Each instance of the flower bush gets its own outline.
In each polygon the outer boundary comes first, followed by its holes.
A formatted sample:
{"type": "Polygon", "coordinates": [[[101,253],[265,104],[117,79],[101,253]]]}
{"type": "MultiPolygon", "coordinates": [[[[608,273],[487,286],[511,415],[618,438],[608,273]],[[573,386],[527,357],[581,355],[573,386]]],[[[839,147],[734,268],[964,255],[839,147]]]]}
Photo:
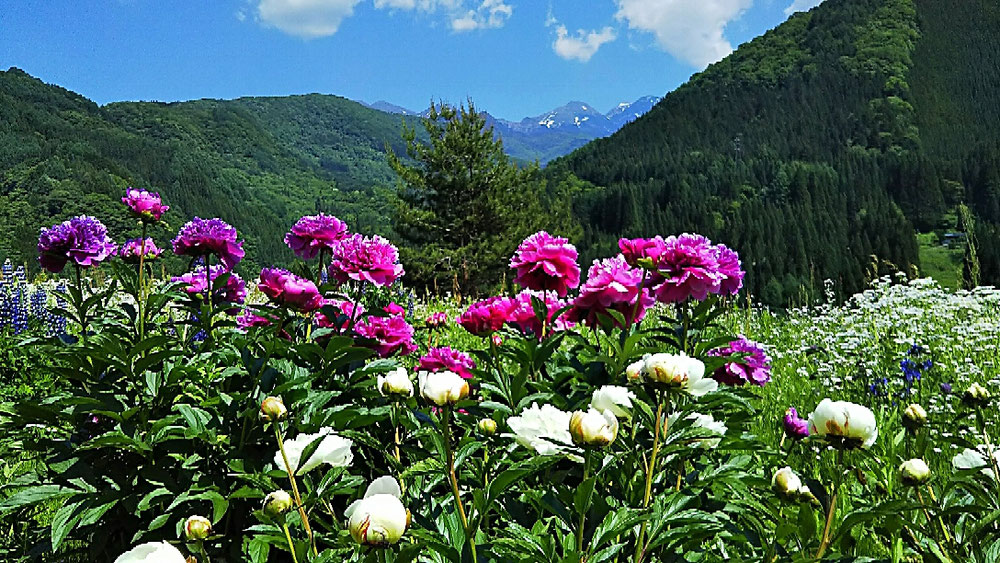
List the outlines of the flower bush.
{"type": "MultiPolygon", "coordinates": [[[[10,400],[0,412],[6,442],[31,461],[0,494],[0,515],[19,535],[7,558],[48,558],[71,561],[473,561],[674,561],[854,559],[988,561],[1000,550],[993,517],[1000,508],[1000,454],[990,434],[997,417],[989,381],[946,370],[955,357],[909,348],[921,334],[897,333],[885,366],[858,352],[853,365],[811,347],[823,333],[811,324],[799,349],[780,346],[768,335],[767,312],[740,308],[741,266],[735,251],[692,234],[619,241],[620,254],[595,261],[581,287],[577,252],[568,240],[541,231],[523,242],[509,262],[521,293],[480,299],[461,312],[417,309],[395,290],[405,275],[394,246],[384,238],[352,233],[335,217],[320,215],[299,220],[286,237],[292,255],[319,260],[319,267],[264,268],[249,296],[235,271],[244,253],[236,229],[217,219],[193,219],[173,240],[174,253],[192,258],[191,271],[156,280],[144,258],[113,259],[114,244],[95,218],[78,218],[41,232],[39,262],[52,272],[75,265],[56,306],[68,325],[60,335],[32,334],[28,342],[47,357],[53,383],[44,396],[10,400]],[[888,374],[903,371],[887,402],[867,392],[868,377],[888,374]],[[960,387],[951,395],[918,405],[941,372],[960,387]],[[867,370],[854,387],[832,384],[842,369],[867,370]],[[799,385],[817,365],[825,387],[799,385]],[[959,419],[966,432],[948,431],[959,419]]],[[[151,248],[156,248],[160,218],[142,195],[128,192],[123,212],[138,215],[151,248]]],[[[789,319],[851,326],[830,306],[811,318],[792,310],[789,319]]],[[[884,337],[876,330],[858,339],[884,337]]]]}

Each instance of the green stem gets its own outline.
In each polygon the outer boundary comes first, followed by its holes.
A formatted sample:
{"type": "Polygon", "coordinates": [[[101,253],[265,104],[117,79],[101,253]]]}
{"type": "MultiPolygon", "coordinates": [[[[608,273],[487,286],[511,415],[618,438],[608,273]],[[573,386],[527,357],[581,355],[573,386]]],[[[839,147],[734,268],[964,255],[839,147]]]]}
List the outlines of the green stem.
{"type": "MultiPolygon", "coordinates": [[[[656,466],[662,424],[661,419],[663,415],[665,401],[661,400],[657,392],[657,399],[658,405],[655,419],[654,442],[650,462],[647,467],[643,502],[642,509],[648,508],[650,502],[653,476],[656,466]]],[[[636,544],[635,562],[639,563],[644,556],[643,541],[647,525],[646,520],[641,525],[636,544]]]]}
{"type": "Polygon", "coordinates": [[[197,541],[198,550],[204,558],[204,563],[210,563],[210,558],[207,551],[204,546],[204,541],[197,541]]]}
{"type": "MultiPolygon", "coordinates": [[[[578,528],[577,529],[577,552],[582,554],[584,550],[584,534],[587,510],[581,510],[578,528]]],[[[586,482],[589,476],[591,457],[589,450],[584,450],[583,482],[586,482]]]]}
{"type": "Polygon", "coordinates": [[[314,538],[302,500],[299,492],[295,475],[295,468],[292,468],[286,453],[282,436],[279,428],[277,422],[273,422],[272,424],[285,467],[288,475],[296,505],[305,530],[308,536],[314,556],[318,556],[318,552],[316,546],[314,538]]]}
{"type": "Polygon", "coordinates": [[[79,301],[76,305],[77,309],[78,320],[81,326],[81,341],[86,341],[87,325],[88,324],[84,307],[85,298],[83,288],[81,268],[78,264],[74,263],[75,275],[79,301]]]}
{"type": "Polygon", "coordinates": [[[475,540],[471,532],[463,503],[461,499],[457,478],[455,471],[454,454],[451,444],[451,431],[450,427],[452,407],[448,406],[444,408],[443,417],[443,435],[446,453],[446,465],[452,488],[452,491],[467,540],[468,540],[473,561],[475,563],[477,559],[475,540]]]}
{"type": "Polygon", "coordinates": [[[292,558],[293,563],[297,563],[297,557],[294,545],[290,533],[287,523],[282,523],[282,527],[286,538],[292,558]]]}
{"type": "Polygon", "coordinates": [[[824,526],[820,545],[815,558],[817,561],[822,559],[831,541],[831,532],[833,521],[836,511],[838,497],[842,482],[843,472],[843,450],[838,450],[837,461],[835,466],[836,472],[828,508],[827,518],[824,526]]]}
{"type": "Polygon", "coordinates": [[[145,255],[147,231],[147,224],[144,220],[142,223],[142,231],[140,245],[140,252],[138,278],[138,301],[137,305],[138,317],[138,333],[139,341],[142,341],[144,337],[145,319],[145,303],[144,278],[145,255]]]}
{"type": "Polygon", "coordinates": [[[206,286],[206,297],[207,315],[205,321],[206,342],[211,341],[212,321],[212,311],[213,307],[212,298],[211,258],[211,254],[205,254],[206,286]]]}
{"type": "MultiPolygon", "coordinates": [[[[938,517],[938,522],[944,535],[945,539],[948,543],[952,543],[952,540],[948,531],[939,512],[938,517]]],[[[926,486],[928,490],[931,500],[937,506],[938,502],[932,486],[928,483],[926,486]]]]}

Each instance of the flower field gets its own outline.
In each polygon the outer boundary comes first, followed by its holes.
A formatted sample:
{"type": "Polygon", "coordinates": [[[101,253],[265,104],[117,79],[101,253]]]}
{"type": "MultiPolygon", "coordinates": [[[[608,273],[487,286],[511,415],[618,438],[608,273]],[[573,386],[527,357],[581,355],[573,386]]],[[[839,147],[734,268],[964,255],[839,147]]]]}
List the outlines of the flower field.
{"type": "Polygon", "coordinates": [[[142,224],[143,237],[117,245],[96,217],[78,217],[41,231],[38,262],[51,276],[38,284],[5,266],[0,301],[4,387],[0,472],[0,555],[5,561],[230,562],[294,561],[575,562],[884,560],[889,561],[993,561],[1000,558],[1000,455],[995,446],[996,347],[1000,341],[1000,291],[948,292],[930,281],[884,278],[846,302],[778,312],[757,307],[741,292],[745,273],[735,251],[695,234],[620,240],[620,253],[583,266],[571,241],[543,231],[524,239],[508,263],[516,287],[482,299],[415,297],[391,240],[356,232],[328,214],[301,218],[284,238],[295,266],[237,274],[244,252],[237,228],[218,219],[194,218],[174,233],[160,221],[169,208],[152,192],[129,189],[122,209],[142,224]],[[152,264],[169,251],[189,261],[188,270],[154,278],[152,264]]]}

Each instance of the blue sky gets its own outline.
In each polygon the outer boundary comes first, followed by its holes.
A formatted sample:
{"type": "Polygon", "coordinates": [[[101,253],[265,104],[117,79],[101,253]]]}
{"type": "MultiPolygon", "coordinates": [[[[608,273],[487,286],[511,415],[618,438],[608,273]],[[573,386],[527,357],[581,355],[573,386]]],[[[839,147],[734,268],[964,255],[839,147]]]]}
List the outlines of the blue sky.
{"type": "Polygon", "coordinates": [[[16,66],[48,82],[74,90],[102,104],[122,100],[176,100],[322,92],[370,102],[382,99],[412,109],[423,109],[432,98],[456,102],[471,97],[479,107],[508,120],[536,115],[574,99],[604,110],[646,94],[663,95],[736,46],[781,23],[792,10],[812,8],[822,0],[136,0],[0,0],[0,68],[16,66]]]}

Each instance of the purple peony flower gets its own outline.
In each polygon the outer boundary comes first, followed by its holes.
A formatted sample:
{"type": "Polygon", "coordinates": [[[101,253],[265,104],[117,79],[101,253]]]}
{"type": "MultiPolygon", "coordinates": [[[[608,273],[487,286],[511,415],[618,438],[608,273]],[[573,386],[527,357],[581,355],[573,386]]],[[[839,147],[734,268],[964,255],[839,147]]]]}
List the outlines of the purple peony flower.
{"type": "Polygon", "coordinates": [[[481,337],[485,337],[500,329],[506,321],[513,305],[512,301],[505,297],[493,297],[474,303],[464,312],[455,321],[473,335],[481,337]]]}
{"type": "MultiPolygon", "coordinates": [[[[609,316],[608,311],[616,311],[625,317],[626,324],[630,325],[643,320],[647,309],[655,303],[647,288],[640,289],[645,273],[642,269],[630,267],[622,254],[617,256],[594,262],[589,271],[587,280],[580,290],[579,296],[574,300],[570,315],[572,319],[581,321],[590,326],[596,326],[601,315],[609,316]]],[[[616,327],[621,323],[611,317],[616,327]]]]}
{"type": "Polygon", "coordinates": [[[258,283],[258,288],[273,302],[279,305],[306,312],[314,311],[322,305],[323,299],[316,286],[312,281],[293,274],[286,270],[275,268],[263,268],[258,283]]]}
{"type": "Polygon", "coordinates": [[[623,258],[629,266],[637,267],[640,260],[647,260],[654,264],[657,262],[666,249],[665,241],[661,236],[657,236],[650,239],[641,238],[631,239],[623,238],[619,240],[619,245],[623,258]]]}
{"type": "Polygon", "coordinates": [[[441,371],[451,371],[468,380],[473,377],[471,370],[476,368],[476,364],[470,355],[445,346],[438,348],[431,348],[426,355],[422,356],[419,360],[418,369],[424,371],[434,372],[441,371]]]}
{"type": "Polygon", "coordinates": [[[719,272],[723,277],[720,284],[719,294],[733,295],[737,294],[742,287],[745,273],[741,268],[741,262],[737,253],[723,244],[718,244],[716,247],[716,255],[719,266],[719,272]]]}
{"type": "Polygon", "coordinates": [[[123,261],[130,264],[140,264],[140,257],[146,262],[157,259],[163,251],[163,249],[158,248],[152,238],[146,237],[144,245],[142,239],[130,239],[120,248],[120,255],[123,261]]]}
{"type": "Polygon", "coordinates": [[[244,252],[242,248],[243,241],[237,241],[237,230],[218,218],[206,219],[196,217],[182,227],[178,235],[172,242],[174,252],[179,255],[190,256],[203,256],[215,254],[226,268],[231,270],[244,258],[244,252]]]}
{"type": "Polygon", "coordinates": [[[76,265],[84,268],[97,265],[115,253],[116,245],[107,234],[107,229],[99,220],[90,216],[79,216],[41,231],[37,247],[41,268],[53,273],[61,272],[70,260],[76,265]]]}
{"type": "Polygon", "coordinates": [[[770,381],[770,360],[763,346],[740,335],[737,339],[731,342],[726,346],[708,351],[708,356],[724,357],[738,355],[746,356],[739,362],[735,361],[729,362],[715,371],[713,377],[721,383],[736,386],[740,386],[748,382],[759,386],[763,386],[770,381]]]}
{"type": "Polygon", "coordinates": [[[362,344],[373,348],[379,357],[384,358],[394,355],[408,355],[419,348],[413,340],[414,329],[400,316],[383,317],[369,316],[356,323],[355,330],[358,336],[372,340],[373,344],[362,344]]]}
{"type": "Polygon", "coordinates": [[[330,277],[343,284],[349,280],[369,282],[379,286],[388,286],[405,273],[403,267],[399,262],[397,249],[388,240],[379,236],[366,237],[356,234],[338,241],[333,247],[331,263],[328,269],[330,277]]]}
{"type": "MultiPolygon", "coordinates": [[[[246,297],[246,291],[245,282],[236,274],[232,272],[223,286],[219,286],[217,280],[221,275],[230,273],[223,265],[212,265],[210,272],[213,287],[212,300],[213,304],[243,304],[246,297]]],[[[171,278],[171,282],[180,282],[185,284],[184,291],[197,300],[203,300],[207,289],[206,271],[204,266],[199,266],[195,270],[176,277],[171,278]]]]}
{"type": "Polygon", "coordinates": [[[247,310],[236,318],[237,327],[245,331],[252,328],[264,327],[272,325],[270,319],[256,314],[249,310],[247,310]]]}
{"type": "Polygon", "coordinates": [[[654,293],[657,300],[664,303],[682,302],[692,297],[697,300],[703,300],[711,293],[718,293],[724,277],[720,270],[717,250],[708,239],[699,235],[683,234],[679,236],[671,236],[665,240],[665,249],[655,264],[658,274],[653,277],[654,293]]]}
{"type": "Polygon", "coordinates": [[[305,216],[299,219],[285,237],[285,242],[297,257],[307,260],[314,258],[323,250],[332,250],[335,243],[347,237],[347,225],[336,217],[320,213],[319,215],[305,216]]]}
{"type": "Polygon", "coordinates": [[[154,222],[159,221],[163,213],[169,210],[169,206],[163,205],[159,194],[142,189],[136,189],[131,187],[127,189],[125,197],[122,198],[122,202],[128,206],[131,211],[145,221],[154,222]]]}
{"type": "Polygon", "coordinates": [[[320,328],[335,328],[342,331],[350,325],[352,319],[364,314],[365,308],[360,303],[356,305],[350,301],[342,300],[325,300],[321,303],[321,307],[325,308],[329,307],[334,309],[332,315],[328,316],[322,309],[316,313],[315,320],[317,324],[320,328]]]}
{"type": "Polygon", "coordinates": [[[574,323],[569,321],[566,314],[560,315],[558,319],[553,318],[558,310],[566,306],[567,302],[558,298],[554,291],[547,292],[524,290],[513,299],[513,305],[507,317],[507,323],[526,336],[530,335],[542,339],[543,328],[542,323],[534,308],[532,298],[536,298],[545,303],[547,314],[547,326],[543,329],[547,335],[574,327],[574,323]]]}
{"type": "Polygon", "coordinates": [[[784,430],[787,435],[794,439],[801,439],[809,436],[808,420],[799,417],[797,410],[793,407],[789,407],[786,411],[783,421],[784,430]]]}
{"type": "Polygon", "coordinates": [[[542,291],[555,291],[559,297],[565,297],[569,289],[578,287],[580,282],[580,270],[577,260],[578,254],[576,248],[564,238],[555,237],[544,231],[540,231],[524,240],[517,249],[509,264],[510,268],[515,269],[515,281],[524,288],[542,291]]]}

